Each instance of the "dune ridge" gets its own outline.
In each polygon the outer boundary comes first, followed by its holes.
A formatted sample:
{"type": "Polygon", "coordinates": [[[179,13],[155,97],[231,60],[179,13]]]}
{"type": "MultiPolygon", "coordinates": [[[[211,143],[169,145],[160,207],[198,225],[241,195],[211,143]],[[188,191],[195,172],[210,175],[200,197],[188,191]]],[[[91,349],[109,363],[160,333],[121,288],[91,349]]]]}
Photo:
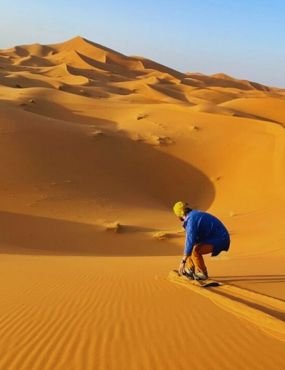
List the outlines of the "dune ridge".
{"type": "MultiPolygon", "coordinates": [[[[183,73],[167,67],[156,62],[140,57],[129,57],[78,36],[63,43],[48,45],[24,45],[0,51],[1,60],[5,63],[9,61],[7,70],[11,73],[23,71],[33,73],[41,78],[42,74],[51,78],[55,77],[64,84],[66,90],[75,93],[79,93],[69,88],[72,84],[72,76],[76,76],[78,84],[84,85],[97,86],[103,83],[112,87],[115,83],[126,82],[130,85],[137,85],[132,93],[136,99],[141,93],[144,97],[144,89],[139,89],[145,85],[158,90],[158,93],[151,96],[152,101],[176,101],[182,103],[192,103],[196,104],[195,100],[198,92],[200,96],[200,102],[210,102],[215,94],[219,94],[223,103],[238,98],[275,96],[284,99],[284,90],[270,87],[252,81],[240,80],[221,73],[210,76],[194,73],[183,73]],[[55,67],[55,75],[43,71],[43,67],[55,67]],[[71,77],[66,81],[66,73],[71,77]],[[60,73],[63,64],[65,66],[60,73]]],[[[21,87],[35,87],[33,81],[22,82],[21,87]]],[[[6,80],[2,80],[3,84],[12,87],[6,80]]],[[[116,93],[109,97],[115,97],[116,93]]],[[[49,85],[54,87],[53,82],[49,85]]]]}
{"type": "Polygon", "coordinates": [[[0,51],[0,253],[1,282],[0,329],[0,370],[90,369],[107,370],[182,370],[190,368],[202,370],[284,369],[284,291],[285,236],[284,231],[285,183],[285,90],[231,77],[221,73],[209,76],[198,73],[184,73],[142,57],[128,56],[80,37],[50,45],[33,44],[17,46],[0,51]],[[189,290],[166,279],[169,272],[178,266],[183,250],[184,230],[172,213],[172,204],[178,200],[187,200],[191,206],[214,213],[225,223],[230,232],[232,243],[229,253],[206,260],[211,276],[224,282],[224,286],[211,291],[189,290]]]}

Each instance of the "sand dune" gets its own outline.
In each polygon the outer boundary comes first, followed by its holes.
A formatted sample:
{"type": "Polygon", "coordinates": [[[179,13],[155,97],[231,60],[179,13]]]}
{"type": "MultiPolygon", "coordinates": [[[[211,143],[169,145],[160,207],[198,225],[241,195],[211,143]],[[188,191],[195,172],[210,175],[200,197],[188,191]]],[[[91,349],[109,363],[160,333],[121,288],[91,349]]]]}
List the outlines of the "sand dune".
{"type": "Polygon", "coordinates": [[[202,81],[206,86],[227,87],[233,89],[235,88],[241,90],[253,90],[270,91],[270,88],[268,87],[255,82],[244,80],[238,80],[227,75],[222,73],[218,74],[215,74],[211,76],[207,76],[199,74],[195,74],[191,73],[187,75],[191,78],[202,81]]]}
{"type": "Polygon", "coordinates": [[[284,323],[285,311],[285,301],[236,287],[232,285],[224,285],[210,289],[203,288],[193,284],[187,278],[178,276],[176,271],[170,271],[168,278],[170,281],[183,286],[188,289],[190,289],[199,294],[208,298],[219,306],[223,307],[226,310],[250,322],[279,340],[285,341],[285,327],[284,323]]]}
{"type": "MultiPolygon", "coordinates": [[[[96,80],[96,87],[102,83],[112,85],[113,82],[128,81],[130,86],[138,81],[142,85],[148,85],[160,93],[146,96],[155,100],[168,101],[170,97],[182,102],[194,101],[190,98],[198,98],[211,102],[219,103],[235,99],[254,95],[263,97],[274,93],[274,96],[284,98],[283,91],[253,82],[242,80],[238,80],[223,74],[208,76],[192,73],[184,74],[152,61],[139,57],[128,57],[115,51],[89,41],[80,37],[76,37],[68,41],[61,43],[47,46],[36,44],[22,46],[0,51],[1,60],[9,60],[13,71],[26,67],[39,77],[42,73],[41,67],[56,66],[66,66],[70,73],[85,78],[88,73],[88,78],[96,80]],[[149,81],[149,79],[154,76],[158,79],[149,81]]],[[[65,83],[73,85],[70,80],[65,83]]],[[[36,86],[31,82],[30,87],[36,86]]],[[[82,85],[86,84],[83,79],[82,85]]]]}
{"type": "Polygon", "coordinates": [[[241,112],[255,116],[256,119],[263,119],[285,126],[285,121],[283,112],[284,110],[284,99],[269,97],[261,99],[252,98],[246,99],[237,99],[224,103],[223,106],[235,109],[241,112]]]}
{"type": "Polygon", "coordinates": [[[284,358],[284,344],[268,336],[251,324],[240,320],[225,310],[221,316],[221,309],[200,295],[176,286],[165,280],[165,272],[173,265],[173,260],[148,258],[118,259],[113,258],[105,259],[101,258],[93,259],[83,257],[59,259],[55,257],[7,257],[2,270],[2,278],[11,281],[10,286],[13,290],[2,289],[5,298],[1,306],[1,348],[3,352],[0,361],[0,368],[5,369],[31,368],[36,369],[72,368],[81,369],[120,369],[126,366],[133,369],[188,369],[189,348],[191,348],[191,367],[196,368],[207,369],[212,367],[215,359],[215,369],[233,368],[238,370],[244,366],[255,369],[271,368],[273,361],[275,368],[282,369],[284,358]],[[11,271],[16,268],[19,273],[11,279],[11,271]],[[206,354],[201,357],[201,341],[206,354]]]}
{"type": "Polygon", "coordinates": [[[284,288],[285,236],[284,232],[285,98],[284,90],[219,74],[208,76],[197,73],[183,73],[142,57],[130,57],[80,37],[60,43],[49,45],[23,45],[0,51],[0,205],[1,296],[0,315],[0,370],[37,369],[170,369],[270,369],[284,369],[284,288]],[[232,247],[229,253],[207,261],[211,275],[224,282],[224,286],[200,295],[201,291],[186,289],[167,280],[167,275],[179,262],[183,247],[183,230],[171,212],[172,202],[186,199],[192,206],[213,212],[225,222],[231,233],[232,247]]]}

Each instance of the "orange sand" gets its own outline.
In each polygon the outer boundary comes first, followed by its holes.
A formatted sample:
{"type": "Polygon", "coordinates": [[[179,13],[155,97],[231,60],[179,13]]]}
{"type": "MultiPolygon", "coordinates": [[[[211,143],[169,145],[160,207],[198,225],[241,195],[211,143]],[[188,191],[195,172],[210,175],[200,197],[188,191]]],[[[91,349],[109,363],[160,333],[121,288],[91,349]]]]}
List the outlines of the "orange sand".
{"type": "Polygon", "coordinates": [[[0,370],[59,369],[129,369],[133,370],[212,369],[285,369],[283,335],[285,315],[285,242],[284,221],[285,193],[285,90],[270,87],[220,74],[209,76],[191,73],[185,74],[141,57],[128,57],[82,38],[77,37],[64,43],[52,45],[26,45],[0,51],[0,162],[1,166],[0,199],[1,302],[0,309],[0,370]],[[222,303],[210,289],[204,297],[199,289],[187,289],[167,280],[168,272],[178,265],[183,248],[183,231],[171,211],[172,202],[186,200],[195,207],[210,211],[222,219],[231,232],[232,246],[229,253],[207,260],[211,276],[231,285],[222,303]],[[263,322],[267,317],[274,322],[275,333],[265,330],[263,322]]]}

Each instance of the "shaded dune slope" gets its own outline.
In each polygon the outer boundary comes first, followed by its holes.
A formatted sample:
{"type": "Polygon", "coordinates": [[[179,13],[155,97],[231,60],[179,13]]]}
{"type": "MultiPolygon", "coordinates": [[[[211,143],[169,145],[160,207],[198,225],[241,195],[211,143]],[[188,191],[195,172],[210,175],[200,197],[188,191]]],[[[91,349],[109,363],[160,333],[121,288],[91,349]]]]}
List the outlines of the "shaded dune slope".
{"type": "MultiPolygon", "coordinates": [[[[239,235],[241,225],[247,229],[248,224],[239,223],[239,216],[253,212],[259,212],[256,218],[262,220],[261,211],[267,207],[278,215],[284,201],[284,122],[285,107],[284,90],[273,88],[221,74],[210,76],[194,73],[182,73],[142,57],[129,57],[80,37],[65,42],[51,45],[24,45],[0,51],[1,144],[0,148],[2,181],[1,190],[2,212],[46,218],[101,227],[104,220],[148,228],[153,221],[159,224],[157,232],[173,228],[173,221],[168,213],[170,205],[178,199],[187,199],[193,207],[217,211],[229,225],[233,234],[239,235]],[[141,221],[133,217],[137,211],[145,213],[141,221]]],[[[62,249],[77,254],[78,244],[68,249],[68,237],[62,249]]],[[[92,236],[84,251],[90,253],[92,236]]],[[[121,253],[130,253],[127,246],[121,253]]],[[[174,254],[170,247],[165,254],[174,254]]],[[[276,215],[276,226],[281,223],[276,215]]],[[[103,253],[95,248],[94,254],[103,253]]],[[[6,243],[13,245],[12,239],[6,243]]]]}
{"type": "Polygon", "coordinates": [[[208,76],[195,73],[182,73],[145,58],[129,57],[80,37],[52,45],[24,45],[0,51],[0,251],[1,283],[0,328],[0,370],[39,369],[82,369],[183,370],[189,368],[203,370],[284,369],[284,306],[284,257],[285,107],[284,90],[233,78],[223,74],[208,76]],[[178,264],[183,250],[184,231],[171,212],[172,203],[180,199],[188,201],[192,207],[208,210],[226,223],[233,242],[229,253],[207,259],[210,274],[225,283],[224,287],[205,291],[183,288],[166,280],[167,272],[178,264]]]}

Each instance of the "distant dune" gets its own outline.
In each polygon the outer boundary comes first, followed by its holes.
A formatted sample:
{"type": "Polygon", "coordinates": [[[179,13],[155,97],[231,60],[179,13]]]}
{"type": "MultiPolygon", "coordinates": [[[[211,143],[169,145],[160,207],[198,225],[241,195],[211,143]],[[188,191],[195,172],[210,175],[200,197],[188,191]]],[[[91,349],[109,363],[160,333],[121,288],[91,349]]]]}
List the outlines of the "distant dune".
{"type": "Polygon", "coordinates": [[[280,370],[284,368],[284,283],[285,244],[284,223],[285,195],[285,90],[235,78],[221,73],[209,76],[198,73],[183,73],[143,57],[127,56],[80,37],[62,43],[49,45],[22,45],[0,51],[0,249],[1,253],[0,370],[87,369],[181,370],[188,369],[269,369],[280,370]],[[225,282],[223,290],[199,294],[199,289],[184,289],[166,280],[169,270],[176,268],[183,250],[184,232],[170,210],[176,200],[187,200],[193,207],[209,211],[220,217],[230,230],[232,241],[230,253],[208,260],[210,275],[225,282]],[[272,322],[277,327],[278,336],[263,328],[272,322]]]}

